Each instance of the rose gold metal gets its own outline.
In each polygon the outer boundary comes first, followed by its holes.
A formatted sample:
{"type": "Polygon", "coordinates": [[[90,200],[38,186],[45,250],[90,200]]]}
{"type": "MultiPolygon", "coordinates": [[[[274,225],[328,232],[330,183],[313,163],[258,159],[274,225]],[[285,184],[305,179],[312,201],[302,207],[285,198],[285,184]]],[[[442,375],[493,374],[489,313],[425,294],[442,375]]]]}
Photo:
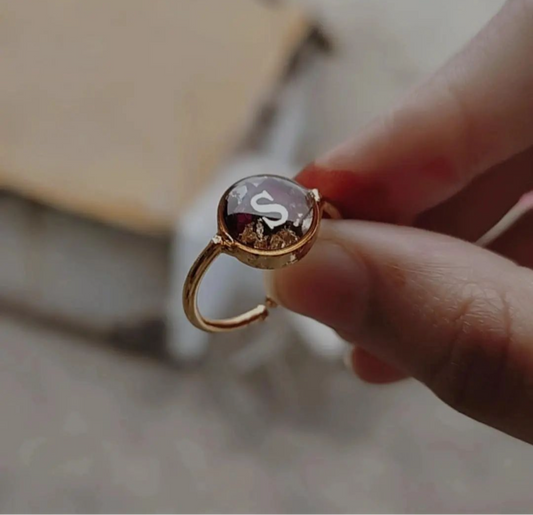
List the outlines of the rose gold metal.
{"type": "Polygon", "coordinates": [[[268,316],[269,309],[276,306],[276,302],[267,297],[264,303],[238,316],[219,320],[213,320],[206,318],[200,313],[197,303],[197,297],[201,282],[209,267],[218,256],[223,253],[230,255],[250,266],[261,269],[276,269],[295,263],[303,258],[310,250],[317,238],[319,225],[324,212],[331,218],[340,218],[340,213],[335,207],[323,200],[317,190],[310,190],[315,201],[313,207],[313,217],[311,226],[302,239],[292,246],[278,250],[259,250],[248,247],[233,239],[230,235],[224,223],[224,200],[226,193],[222,197],[218,211],[218,233],[209,243],[192,266],[185,281],[183,292],[183,304],[185,313],[190,322],[199,329],[209,332],[225,332],[244,327],[256,321],[263,320],[268,316]]]}

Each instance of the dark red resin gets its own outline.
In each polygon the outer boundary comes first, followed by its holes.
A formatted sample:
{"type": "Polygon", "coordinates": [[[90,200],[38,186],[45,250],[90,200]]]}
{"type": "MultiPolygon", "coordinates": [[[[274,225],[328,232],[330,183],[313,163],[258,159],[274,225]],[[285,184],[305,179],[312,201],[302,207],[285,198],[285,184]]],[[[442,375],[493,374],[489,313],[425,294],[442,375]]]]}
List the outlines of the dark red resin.
{"type": "Polygon", "coordinates": [[[224,200],[224,222],[229,234],[236,240],[245,245],[256,249],[267,250],[277,250],[288,247],[298,242],[310,228],[313,215],[313,205],[315,201],[309,190],[291,180],[275,176],[264,175],[250,177],[238,182],[230,189],[224,200]]]}

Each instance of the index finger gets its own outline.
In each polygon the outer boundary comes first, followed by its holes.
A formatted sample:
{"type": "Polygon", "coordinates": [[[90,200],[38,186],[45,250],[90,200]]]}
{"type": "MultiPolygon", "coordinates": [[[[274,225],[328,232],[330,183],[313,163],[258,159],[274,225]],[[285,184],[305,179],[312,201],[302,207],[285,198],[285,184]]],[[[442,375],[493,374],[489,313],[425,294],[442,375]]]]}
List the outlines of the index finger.
{"type": "Polygon", "coordinates": [[[533,53],[533,2],[529,0],[516,0],[508,3],[462,52],[457,55],[433,77],[415,90],[396,108],[376,121],[363,134],[339,147],[310,165],[299,174],[298,180],[308,187],[317,188],[339,208],[345,218],[359,218],[396,223],[408,223],[419,213],[451,197],[482,172],[533,144],[533,68],[530,64],[533,53]]]}

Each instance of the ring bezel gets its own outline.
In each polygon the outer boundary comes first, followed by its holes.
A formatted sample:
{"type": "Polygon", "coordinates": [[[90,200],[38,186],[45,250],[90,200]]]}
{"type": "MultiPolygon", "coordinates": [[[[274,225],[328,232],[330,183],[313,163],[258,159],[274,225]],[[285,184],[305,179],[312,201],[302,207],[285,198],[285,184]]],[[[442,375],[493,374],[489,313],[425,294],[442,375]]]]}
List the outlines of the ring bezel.
{"type": "MultiPolygon", "coordinates": [[[[257,249],[247,246],[236,240],[230,235],[225,223],[224,218],[227,196],[237,183],[235,183],[226,190],[220,199],[217,212],[217,222],[218,230],[217,235],[220,239],[223,247],[223,252],[236,258],[243,263],[254,268],[270,270],[279,268],[293,264],[303,258],[310,250],[318,235],[318,231],[321,217],[321,198],[318,190],[306,190],[313,200],[312,210],[313,210],[311,225],[303,237],[296,243],[283,249],[275,250],[265,250],[257,249]]],[[[270,176],[287,180],[291,180],[286,177],[275,175],[270,176]]]]}

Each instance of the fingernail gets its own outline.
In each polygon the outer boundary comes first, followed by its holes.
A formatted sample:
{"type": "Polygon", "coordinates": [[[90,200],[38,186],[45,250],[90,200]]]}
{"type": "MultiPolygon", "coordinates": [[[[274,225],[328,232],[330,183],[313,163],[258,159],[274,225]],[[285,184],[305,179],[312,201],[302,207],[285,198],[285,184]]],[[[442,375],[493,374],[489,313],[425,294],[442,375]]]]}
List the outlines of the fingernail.
{"type": "Polygon", "coordinates": [[[307,256],[297,264],[269,273],[266,277],[267,293],[279,304],[298,313],[311,317],[336,329],[347,331],[354,329],[360,321],[365,302],[367,279],[365,267],[361,260],[350,254],[338,243],[328,240],[319,240],[307,256]]]}

